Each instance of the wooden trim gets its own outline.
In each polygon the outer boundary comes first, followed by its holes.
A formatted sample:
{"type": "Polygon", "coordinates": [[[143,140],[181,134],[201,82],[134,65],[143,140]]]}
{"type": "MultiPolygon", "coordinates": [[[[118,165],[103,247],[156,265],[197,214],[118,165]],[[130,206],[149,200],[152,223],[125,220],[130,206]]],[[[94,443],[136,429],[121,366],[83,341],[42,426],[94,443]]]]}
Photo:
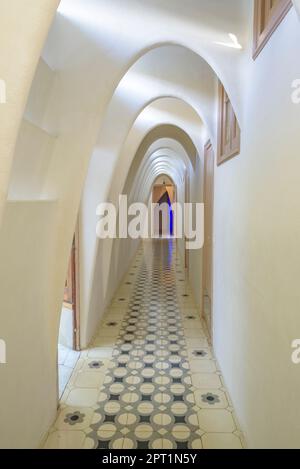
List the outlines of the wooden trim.
{"type": "Polygon", "coordinates": [[[81,350],[80,337],[80,290],[79,288],[80,284],[79,279],[80,271],[79,266],[80,268],[79,261],[79,246],[80,248],[79,239],[79,225],[77,221],[77,223],[74,238],[73,246],[74,264],[74,269],[73,271],[74,275],[73,279],[74,283],[74,293],[73,316],[73,345],[75,350],[79,351],[81,350]]]}
{"type": "Polygon", "coordinates": [[[218,141],[217,164],[219,165],[239,154],[240,152],[241,131],[233,108],[225,89],[221,82],[219,82],[219,99],[218,122],[218,141]]]}
{"type": "Polygon", "coordinates": [[[279,3],[272,8],[270,0],[255,0],[254,13],[254,28],[253,51],[253,59],[255,60],[263,49],[279,25],[285,17],[293,5],[292,0],[279,0],[279,3]]]}
{"type": "MultiPolygon", "coordinates": [[[[185,173],[185,203],[189,203],[190,201],[190,183],[188,170],[186,170],[185,173]]],[[[185,249],[185,268],[187,272],[187,276],[189,276],[189,270],[190,262],[189,251],[186,246],[188,240],[186,236],[184,237],[185,249]]]]}
{"type": "Polygon", "coordinates": [[[68,269],[66,284],[64,294],[63,307],[69,310],[72,315],[72,320],[73,348],[75,350],[80,350],[80,309],[79,286],[79,233],[78,224],[77,224],[75,232],[73,239],[69,262],[68,269]]]}
{"type": "MultiPolygon", "coordinates": [[[[214,237],[214,171],[213,170],[212,183],[212,211],[211,215],[212,219],[211,221],[212,237],[211,244],[212,242],[211,259],[211,299],[210,297],[211,305],[211,311],[210,317],[211,325],[207,324],[204,308],[206,307],[204,303],[205,299],[205,245],[204,243],[203,249],[202,270],[202,317],[206,325],[211,341],[213,341],[213,309],[214,287],[214,241],[213,243],[214,237]]],[[[205,167],[207,159],[207,154],[211,149],[213,156],[213,167],[215,171],[215,154],[211,140],[208,140],[204,147],[204,174],[203,193],[203,197],[204,205],[206,202],[205,198],[206,196],[206,186],[207,182],[206,177],[206,169],[205,167]]],[[[205,244],[205,238],[204,239],[205,244]]]]}

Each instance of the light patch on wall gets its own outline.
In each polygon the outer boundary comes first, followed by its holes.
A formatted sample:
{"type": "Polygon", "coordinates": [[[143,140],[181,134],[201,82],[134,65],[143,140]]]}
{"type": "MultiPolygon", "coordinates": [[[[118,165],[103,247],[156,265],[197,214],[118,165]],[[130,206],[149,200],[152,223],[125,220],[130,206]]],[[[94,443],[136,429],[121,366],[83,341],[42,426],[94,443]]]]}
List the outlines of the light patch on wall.
{"type": "MultiPolygon", "coordinates": [[[[191,136],[198,136],[204,128],[200,119],[200,118],[193,109],[195,113],[195,119],[193,116],[185,115],[181,112],[183,106],[191,106],[185,101],[184,101],[175,97],[173,98],[162,98],[163,100],[170,99],[178,102],[178,112],[175,113],[176,109],[168,109],[168,106],[159,108],[158,104],[154,103],[146,107],[140,114],[136,121],[136,127],[142,129],[147,128],[156,127],[158,123],[163,124],[173,124],[181,128],[191,136]]],[[[148,87],[141,86],[149,91],[150,82],[148,82],[148,87]]],[[[128,90],[132,88],[132,93],[134,89],[131,84],[128,90]]]]}
{"type": "Polygon", "coordinates": [[[220,45],[225,47],[237,49],[241,50],[242,49],[242,45],[240,44],[236,35],[232,33],[229,33],[228,35],[230,39],[230,42],[228,42],[214,41],[214,44],[220,45]]]}
{"type": "MultiPolygon", "coordinates": [[[[140,26],[140,13],[135,7],[128,2],[121,2],[125,4],[120,12],[120,3],[111,1],[105,2],[100,2],[97,0],[62,0],[58,8],[57,13],[69,19],[73,23],[78,25],[85,34],[102,47],[105,43],[109,48],[110,56],[118,57],[122,57],[124,50],[126,53],[128,47],[135,47],[139,42],[142,32],[140,26]],[[120,40],[115,41],[116,34],[120,40]],[[118,17],[122,17],[122,21],[118,21],[118,17]]],[[[151,16],[149,11],[148,18],[149,25],[157,20],[154,12],[151,16]]]]}
{"type": "Polygon", "coordinates": [[[170,91],[171,84],[169,82],[165,82],[154,76],[148,75],[141,73],[131,71],[125,75],[125,77],[121,81],[117,91],[117,96],[121,98],[124,101],[131,102],[132,99],[141,99],[148,100],[151,94],[150,90],[155,90],[158,96],[168,92],[168,96],[173,95],[170,91]]]}

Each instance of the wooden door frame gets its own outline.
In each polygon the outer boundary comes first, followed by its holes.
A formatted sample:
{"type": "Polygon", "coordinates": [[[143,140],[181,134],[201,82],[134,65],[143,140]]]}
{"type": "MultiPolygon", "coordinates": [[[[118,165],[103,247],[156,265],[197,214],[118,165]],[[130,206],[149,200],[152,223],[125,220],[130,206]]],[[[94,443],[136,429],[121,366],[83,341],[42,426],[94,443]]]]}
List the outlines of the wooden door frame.
{"type": "Polygon", "coordinates": [[[74,236],[74,243],[73,241],[74,248],[71,250],[74,251],[74,267],[73,271],[74,290],[73,320],[73,346],[75,350],[79,351],[81,350],[80,337],[80,285],[79,278],[80,274],[79,265],[79,224],[77,223],[74,236]]]}
{"type": "MultiPolygon", "coordinates": [[[[205,275],[204,277],[205,269],[205,243],[203,249],[202,270],[202,318],[204,319],[212,341],[213,337],[213,317],[214,289],[214,184],[215,166],[215,162],[216,155],[211,140],[208,140],[204,147],[204,169],[203,192],[203,200],[205,204],[206,186],[206,169],[207,153],[212,149],[213,159],[213,169],[212,192],[212,218],[211,222],[212,230],[212,237],[211,244],[212,242],[211,257],[211,299],[210,297],[211,305],[211,312],[210,321],[211,321],[210,328],[207,323],[204,310],[205,288],[205,275]]],[[[203,210],[206,210],[205,206],[203,210]]],[[[203,241],[205,242],[205,236],[203,241]]]]}
{"type": "Polygon", "coordinates": [[[73,349],[79,351],[81,350],[80,345],[80,316],[79,277],[79,228],[77,223],[73,239],[69,262],[68,270],[71,266],[71,296],[72,300],[71,303],[63,303],[64,307],[72,311],[73,343],[73,349]]]}
{"type": "MultiPolygon", "coordinates": [[[[188,170],[186,170],[185,173],[185,203],[189,203],[190,201],[190,183],[188,170]]],[[[185,267],[187,275],[189,275],[189,270],[190,262],[189,251],[186,246],[187,242],[188,241],[186,236],[184,237],[185,243],[185,267]]]]}

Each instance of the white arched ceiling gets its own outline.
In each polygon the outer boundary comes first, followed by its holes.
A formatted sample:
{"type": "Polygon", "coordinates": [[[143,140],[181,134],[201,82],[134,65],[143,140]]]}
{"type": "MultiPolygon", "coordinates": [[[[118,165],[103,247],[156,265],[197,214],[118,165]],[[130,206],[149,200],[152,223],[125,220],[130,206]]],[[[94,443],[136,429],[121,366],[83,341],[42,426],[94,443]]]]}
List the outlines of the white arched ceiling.
{"type": "MultiPolygon", "coordinates": [[[[147,109],[155,101],[161,98],[169,98],[162,110],[166,112],[171,98],[176,98],[180,108],[182,101],[189,110],[183,113],[193,115],[185,125],[187,134],[192,133],[197,143],[198,154],[203,143],[201,137],[203,133],[203,121],[210,123],[207,132],[215,142],[216,135],[216,122],[217,78],[213,71],[201,57],[183,47],[175,46],[165,46],[150,51],[140,58],[127,73],[118,87],[109,105],[90,163],[82,200],[81,221],[83,244],[89,247],[82,253],[81,262],[84,276],[81,280],[81,303],[83,344],[89,340],[90,332],[86,334],[87,321],[93,287],[93,272],[97,271],[97,248],[99,251],[99,243],[95,235],[95,214],[98,203],[105,200],[117,201],[124,185],[131,162],[140,142],[147,131],[151,130],[150,112],[158,113],[159,109],[154,107],[147,109]],[[136,78],[140,74],[142,92],[134,94],[132,86],[136,78]],[[182,66],[178,67],[178,60],[183,61],[182,66]],[[139,127],[133,124],[142,124],[142,133],[139,127]],[[195,131],[198,124],[199,132],[195,131]],[[143,76],[146,80],[143,86],[143,76]],[[145,109],[145,113],[139,118],[145,109]]],[[[157,116],[156,126],[162,123],[180,125],[183,121],[180,111],[174,116],[174,100],[173,109],[162,117],[157,116]]],[[[105,266],[103,270],[107,272],[111,253],[108,247],[101,261],[105,266]]],[[[101,280],[104,293],[108,285],[104,273],[101,280]]],[[[104,294],[105,298],[109,298],[110,294],[104,294]]],[[[91,324],[92,329],[96,324],[91,324]]]]}
{"type": "Polygon", "coordinates": [[[70,34],[68,30],[68,23],[82,32],[82,43],[87,41],[99,49],[103,57],[104,65],[103,71],[105,84],[105,91],[111,90],[110,85],[116,88],[121,78],[137,59],[143,55],[149,50],[167,43],[182,45],[194,51],[208,62],[216,72],[228,90],[233,103],[238,104],[240,87],[239,72],[243,59],[244,52],[248,49],[249,41],[252,32],[249,20],[252,13],[252,4],[247,0],[227,0],[223,2],[216,0],[186,0],[183,4],[182,0],[149,0],[128,0],[125,5],[124,0],[62,0],[58,11],[61,18],[55,30],[56,36],[60,33],[62,52],[54,57],[50,47],[45,52],[47,59],[53,66],[62,65],[63,57],[67,55],[71,64],[77,64],[80,59],[75,53],[74,46],[64,39],[70,34]],[[218,43],[229,43],[228,33],[235,33],[243,49],[227,48],[218,43]],[[232,75],[232,67],[236,68],[236,73],[232,75]],[[110,77],[109,83],[106,82],[105,76],[110,77]],[[168,27],[162,27],[166,23],[168,27]]]}
{"type": "Polygon", "coordinates": [[[156,110],[147,106],[161,97],[172,97],[188,103],[195,112],[207,126],[207,130],[214,144],[216,140],[216,114],[217,78],[214,72],[203,59],[185,48],[177,46],[164,46],[150,51],[140,58],[126,74],[120,83],[109,105],[99,136],[97,146],[93,154],[91,164],[94,176],[99,160],[102,160],[101,174],[105,168],[106,176],[106,182],[102,186],[102,197],[106,199],[116,167],[122,171],[121,153],[132,126],[139,118],[139,122],[151,118],[151,112],[156,110]],[[141,115],[146,107],[148,116],[141,115]],[[180,62],[182,67],[177,67],[180,62]]]}
{"type": "MultiPolygon", "coordinates": [[[[134,157],[143,139],[151,130],[159,125],[166,124],[176,126],[184,131],[190,138],[193,142],[199,155],[206,140],[207,132],[201,120],[193,108],[185,102],[180,99],[170,98],[162,98],[155,101],[145,108],[140,114],[134,123],[123,146],[119,160],[121,164],[116,166],[113,178],[114,183],[110,190],[109,199],[114,200],[123,189],[125,181],[134,157]]],[[[153,143],[151,149],[158,149],[160,144],[153,143]]],[[[193,160],[191,163],[196,164],[193,160]]]]}
{"type": "MultiPolygon", "coordinates": [[[[164,124],[180,127],[187,134],[192,135],[195,141],[196,153],[200,154],[204,141],[205,130],[202,121],[194,109],[180,98],[158,98],[147,106],[142,106],[142,110],[134,122],[130,130],[126,131],[125,123],[119,118],[122,116],[125,122],[127,117],[119,110],[119,114],[113,112],[102,132],[105,136],[106,145],[102,146],[93,154],[82,200],[82,212],[81,216],[83,231],[82,235],[83,243],[89,246],[90,256],[80,260],[87,277],[81,281],[82,302],[81,312],[86,324],[90,305],[96,303],[92,300],[95,272],[99,271],[96,264],[99,257],[97,251],[102,251],[101,242],[97,239],[93,228],[95,224],[95,211],[99,202],[107,200],[116,204],[119,196],[123,192],[130,169],[136,153],[145,136],[156,126],[164,124]],[[107,141],[107,132],[112,136],[112,128],[115,133],[115,139],[107,141]],[[124,142],[118,142],[118,137],[127,134],[124,142]],[[116,147],[120,147],[120,155],[116,147]],[[113,124],[110,119],[114,120],[113,124]]],[[[101,261],[105,266],[109,266],[111,262],[113,243],[106,243],[106,248],[102,255],[101,261]]],[[[108,281],[109,269],[105,268],[102,274],[101,281],[106,289],[109,284],[108,281]]],[[[161,148],[153,143],[151,152],[161,148]]],[[[117,112],[119,99],[117,99],[115,104],[117,112]]],[[[155,86],[151,93],[157,93],[155,86]]],[[[168,72],[172,72],[171,66],[168,72]]]]}
{"type": "Polygon", "coordinates": [[[169,141],[169,147],[159,147],[159,149],[155,151],[150,151],[146,153],[138,171],[130,194],[130,200],[143,202],[147,199],[154,181],[157,177],[157,174],[164,174],[164,171],[171,177],[176,185],[182,184],[184,180],[185,171],[190,168],[188,155],[182,150],[181,154],[172,148],[174,142],[176,147],[177,142],[169,141]]]}
{"type": "Polygon", "coordinates": [[[173,180],[176,185],[182,184],[183,182],[182,174],[184,174],[185,166],[179,161],[175,159],[173,155],[162,155],[157,157],[155,163],[150,164],[145,167],[146,173],[144,178],[140,180],[137,188],[136,188],[138,195],[137,201],[145,203],[148,198],[152,186],[154,181],[159,175],[164,174],[168,174],[173,180]]]}
{"type": "Polygon", "coordinates": [[[130,165],[130,169],[123,189],[124,193],[128,193],[133,183],[136,174],[146,154],[151,155],[155,150],[170,146],[176,153],[182,153],[182,149],[187,156],[188,156],[191,168],[195,168],[197,161],[201,155],[201,151],[199,152],[194,143],[184,130],[175,125],[162,124],[149,130],[145,137],[139,145],[135,153],[135,156],[130,165]]]}

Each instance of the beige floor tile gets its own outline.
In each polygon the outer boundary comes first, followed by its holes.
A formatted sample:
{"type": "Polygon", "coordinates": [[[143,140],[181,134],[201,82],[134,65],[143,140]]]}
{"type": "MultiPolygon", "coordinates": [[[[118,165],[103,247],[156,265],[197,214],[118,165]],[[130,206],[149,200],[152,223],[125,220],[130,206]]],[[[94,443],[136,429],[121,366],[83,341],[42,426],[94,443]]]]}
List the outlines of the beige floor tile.
{"type": "Polygon", "coordinates": [[[200,437],[196,439],[192,442],[191,447],[191,448],[195,450],[198,449],[203,449],[203,446],[201,438],[200,437]]]}
{"type": "Polygon", "coordinates": [[[165,438],[157,438],[152,442],[151,449],[174,449],[173,446],[172,442],[169,439],[165,438]]]}
{"type": "Polygon", "coordinates": [[[149,440],[152,436],[154,431],[153,427],[149,424],[141,424],[137,426],[134,433],[138,440],[149,440]]]}
{"type": "Polygon", "coordinates": [[[191,373],[214,373],[216,372],[216,368],[215,363],[213,360],[204,360],[206,359],[201,360],[193,359],[195,360],[190,360],[190,367],[191,373]]]}
{"type": "Polygon", "coordinates": [[[116,343],[117,337],[102,337],[96,336],[93,341],[92,346],[94,348],[99,348],[97,347],[108,349],[114,348],[116,343]]]}
{"type": "MultiPolygon", "coordinates": [[[[195,329],[203,331],[203,327],[202,323],[199,318],[194,320],[190,319],[187,319],[183,318],[182,324],[185,329],[195,329]]],[[[195,316],[196,317],[195,315],[191,315],[191,316],[195,316]]]]}
{"type": "Polygon", "coordinates": [[[101,328],[100,328],[97,334],[97,339],[102,338],[108,339],[107,338],[115,339],[118,337],[119,333],[119,328],[109,327],[103,327],[101,328]]]}
{"type": "Polygon", "coordinates": [[[81,388],[94,388],[99,389],[103,383],[105,378],[105,374],[95,371],[82,371],[78,373],[77,373],[76,377],[74,381],[74,386],[81,388]]]}
{"type": "Polygon", "coordinates": [[[204,389],[217,389],[223,386],[218,375],[214,373],[198,373],[194,374],[194,372],[191,377],[193,386],[204,389]]]}
{"type": "Polygon", "coordinates": [[[128,438],[124,437],[126,438],[123,438],[122,444],[122,448],[123,450],[128,449],[132,449],[134,448],[134,444],[132,440],[128,438]]]}
{"type": "Polygon", "coordinates": [[[55,431],[49,435],[46,441],[44,448],[47,449],[81,449],[83,445],[84,441],[86,437],[85,433],[82,431],[55,431]]]}
{"type": "Polygon", "coordinates": [[[88,437],[85,438],[87,439],[85,439],[83,444],[82,449],[94,449],[95,447],[95,445],[94,440],[88,437]]]}
{"type": "Polygon", "coordinates": [[[203,409],[198,412],[199,427],[204,431],[208,433],[231,433],[236,430],[236,426],[232,417],[232,415],[229,411],[222,409],[203,409]]]}
{"type": "Polygon", "coordinates": [[[202,436],[203,449],[242,449],[242,445],[240,439],[233,434],[225,433],[208,433],[202,436]]]}
{"type": "Polygon", "coordinates": [[[200,347],[208,348],[209,347],[207,339],[201,338],[191,338],[187,337],[186,340],[187,345],[188,349],[196,349],[200,347]]]}
{"type": "Polygon", "coordinates": [[[97,348],[93,348],[88,351],[87,356],[89,358],[96,359],[107,358],[111,358],[113,350],[113,348],[95,347],[97,348]]]}
{"type": "Polygon", "coordinates": [[[204,332],[202,328],[185,328],[184,331],[185,337],[188,339],[206,339],[205,333],[204,332]]]}
{"type": "Polygon", "coordinates": [[[90,407],[96,404],[97,403],[99,391],[96,389],[77,388],[79,389],[75,389],[71,390],[66,400],[66,404],[72,406],[90,407]]]}
{"type": "Polygon", "coordinates": [[[113,423],[105,423],[101,425],[100,426],[97,432],[98,437],[102,439],[107,439],[107,440],[111,439],[114,435],[116,430],[116,425],[113,423]]]}

